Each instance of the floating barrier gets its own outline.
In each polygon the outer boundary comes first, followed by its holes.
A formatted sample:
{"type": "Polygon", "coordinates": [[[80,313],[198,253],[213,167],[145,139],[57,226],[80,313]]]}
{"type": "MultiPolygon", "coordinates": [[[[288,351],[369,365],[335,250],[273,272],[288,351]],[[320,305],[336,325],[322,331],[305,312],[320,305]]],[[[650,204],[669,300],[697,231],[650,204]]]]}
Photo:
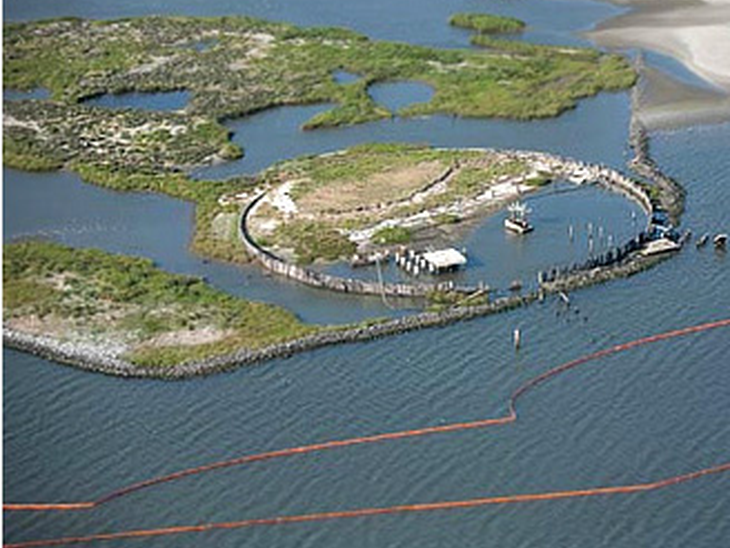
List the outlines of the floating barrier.
{"type": "Polygon", "coordinates": [[[517,401],[532,389],[561,374],[588,362],[652,343],[730,326],[729,318],[645,337],[597,351],[562,364],[526,381],[513,392],[508,400],[507,414],[501,417],[400,431],[332,441],[243,456],[183,470],[132,484],[106,494],[92,501],[57,503],[3,503],[3,511],[69,511],[90,510],[117,499],[151,487],[212,471],[256,462],[300,455],[345,447],[451,432],[505,425],[517,421],[517,401]]]}
{"type": "Polygon", "coordinates": [[[253,519],[230,522],[223,522],[115,532],[83,536],[31,541],[5,544],[5,548],[36,548],[58,546],[116,540],[148,538],[223,530],[230,530],[254,527],[360,518],[407,513],[416,513],[471,508],[484,506],[546,501],[588,497],[638,493],[657,490],[698,479],[704,476],[730,471],[730,463],[725,463],[720,465],[648,483],[549,492],[489,497],[454,501],[446,501],[384,507],[379,507],[253,519]]]}

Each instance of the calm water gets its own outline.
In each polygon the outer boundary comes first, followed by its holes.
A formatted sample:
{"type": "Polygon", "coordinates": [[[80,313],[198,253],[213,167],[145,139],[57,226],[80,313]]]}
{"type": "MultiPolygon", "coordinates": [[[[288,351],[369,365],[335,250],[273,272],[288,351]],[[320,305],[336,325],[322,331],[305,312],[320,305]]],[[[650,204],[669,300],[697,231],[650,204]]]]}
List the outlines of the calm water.
{"type": "Polygon", "coordinates": [[[360,75],[342,70],[336,70],[332,75],[334,80],[339,84],[347,84],[352,83],[358,81],[361,77],[360,75]]]}
{"type": "MultiPolygon", "coordinates": [[[[5,501],[85,500],[134,480],[245,453],[316,441],[502,414],[506,396],[523,380],[565,360],[619,341],[728,315],[730,311],[730,258],[714,251],[689,249],[668,263],[641,275],[573,295],[579,314],[564,315],[554,300],[512,313],[370,343],[331,348],[206,379],[174,383],[128,381],[83,373],[9,350],[4,351],[5,501]],[[510,333],[520,326],[526,344],[518,357],[511,349],[510,333]]],[[[521,403],[518,424],[490,431],[475,431],[343,450],[216,472],[121,499],[90,513],[5,517],[6,541],[252,517],[647,481],[727,461],[729,448],[730,336],[718,331],[640,349],[581,368],[544,386],[521,403]]],[[[143,543],[156,546],[342,546],[483,546],[487,543],[508,547],[648,546],[718,548],[730,539],[730,478],[724,475],[647,494],[181,536],[143,543]]],[[[5,170],[5,236],[34,235],[152,257],[167,269],[202,275],[226,290],[286,304],[313,321],[336,321],[383,309],[262,277],[256,270],[207,264],[186,252],[191,216],[189,205],[155,196],[116,194],[84,185],[70,174],[27,174],[5,170]]],[[[436,118],[378,123],[344,130],[302,133],[295,129],[320,108],[275,110],[239,123],[236,139],[247,146],[248,157],[231,169],[250,173],[280,158],[329,150],[364,140],[428,142],[435,144],[537,148],[621,166],[625,158],[626,96],[605,94],[556,120],[528,124],[436,118]]],[[[333,0],[306,3],[269,0],[247,4],[248,13],[299,22],[349,25],[370,34],[422,43],[456,44],[464,37],[441,24],[451,11],[480,9],[519,15],[523,10],[532,25],[558,37],[617,11],[591,2],[348,2],[348,10],[333,0]]],[[[659,163],[686,184],[689,194],[685,224],[697,233],[730,229],[730,124],[657,134],[652,143],[659,163]]],[[[154,12],[229,13],[242,10],[239,2],[74,2],[48,2],[7,2],[4,15],[14,19],[70,14],[104,17],[154,12]]],[[[590,199],[610,210],[615,197],[590,190],[533,201],[544,230],[565,230],[559,207],[576,212],[575,200],[590,199]]],[[[473,233],[473,246],[495,247],[490,241],[489,221],[473,233]]],[[[140,542],[114,542],[114,547],[139,546],[140,542]]],[[[616,218],[627,214],[621,201],[616,218]]]]}
{"type": "Polygon", "coordinates": [[[368,93],[375,102],[383,106],[393,113],[395,113],[404,108],[419,103],[424,103],[430,101],[433,95],[433,89],[429,86],[425,84],[417,82],[396,82],[392,83],[380,83],[372,85],[368,89],[368,93]]]}
{"type": "Polygon", "coordinates": [[[3,89],[3,100],[15,101],[16,100],[39,99],[46,99],[50,97],[50,94],[48,90],[44,88],[36,88],[28,91],[22,91],[10,89],[3,89]]]}
{"type": "MultiPolygon", "coordinates": [[[[537,229],[524,237],[504,231],[503,221],[508,213],[502,212],[490,216],[475,226],[465,227],[466,235],[451,242],[456,247],[466,249],[469,262],[467,268],[455,273],[438,276],[420,276],[419,280],[437,281],[452,280],[458,284],[475,285],[482,283],[498,291],[505,292],[513,280],[521,280],[525,287],[536,285],[537,272],[559,266],[585,262],[592,255],[605,253],[609,248],[609,234],[614,245],[625,243],[645,227],[645,217],[640,207],[609,191],[594,186],[578,187],[569,183],[558,183],[528,197],[524,201],[531,210],[530,219],[537,229]],[[593,233],[594,247],[589,247],[588,230],[593,233]],[[569,239],[569,226],[573,226],[574,238],[569,239]]],[[[337,274],[377,280],[377,267],[352,268],[347,264],[336,264],[325,270],[337,274]]],[[[391,262],[382,271],[385,280],[414,280],[411,276],[391,262]]]]}

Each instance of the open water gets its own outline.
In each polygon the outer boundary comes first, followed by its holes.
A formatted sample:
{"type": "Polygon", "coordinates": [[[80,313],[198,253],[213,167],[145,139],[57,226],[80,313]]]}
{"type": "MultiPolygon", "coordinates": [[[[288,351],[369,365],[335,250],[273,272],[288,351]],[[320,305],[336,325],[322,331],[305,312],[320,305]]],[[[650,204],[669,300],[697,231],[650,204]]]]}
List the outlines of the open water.
{"type": "MultiPolygon", "coordinates": [[[[133,481],[237,455],[332,439],[501,415],[510,392],[526,379],[575,356],[633,338],[730,315],[730,260],[723,254],[691,246],[675,258],[641,275],[572,294],[575,312],[566,313],[554,299],[506,314],[373,342],[333,347],[208,378],[181,382],[129,381],[82,372],[14,351],[4,349],[4,500],[17,502],[85,500],[133,481]],[[523,350],[516,355],[510,343],[513,328],[523,330],[523,350]]],[[[648,481],[728,461],[730,449],[730,335],[720,330],[689,338],[660,343],[587,365],[546,384],[521,402],[516,425],[350,448],[215,472],[135,494],[88,513],[4,516],[6,541],[353,508],[568,489],[648,481]]],[[[730,477],[722,475],[644,494],[264,528],[112,543],[108,546],[329,547],[434,546],[719,548],[730,542],[730,477]]],[[[162,197],[113,193],[90,186],[68,173],[32,174],[4,170],[5,239],[30,235],[150,257],[166,269],[200,275],[229,292],[286,305],[309,321],[335,323],[390,313],[380,302],[326,294],[264,276],[255,267],[241,268],[207,263],[187,252],[192,212],[189,205],[162,197]]],[[[218,176],[253,172],[276,160],[366,141],[426,142],[441,146],[486,146],[540,149],[621,167],[625,161],[629,103],[625,94],[602,94],[557,119],[526,123],[433,118],[385,121],[353,128],[302,133],[296,128],[322,107],[275,109],[235,123],[236,138],[250,153],[243,161],[219,168],[218,176]]],[[[3,8],[7,20],[69,15],[109,17],[165,13],[207,15],[239,12],[300,23],[345,25],[377,37],[448,47],[465,45],[467,35],[444,24],[450,12],[483,10],[523,17],[536,34],[567,43],[582,42],[573,34],[620,10],[590,1],[428,0],[424,2],[296,0],[220,1],[10,1],[3,8]]],[[[651,142],[658,163],[688,188],[685,224],[697,234],[730,229],[730,124],[655,133],[651,142]]],[[[565,220],[585,213],[608,224],[626,218],[628,206],[614,196],[592,189],[534,201],[544,232],[538,254],[565,244],[565,220]]],[[[512,246],[490,219],[466,237],[469,248],[498,249],[506,264],[522,266],[532,255],[512,246]]]]}

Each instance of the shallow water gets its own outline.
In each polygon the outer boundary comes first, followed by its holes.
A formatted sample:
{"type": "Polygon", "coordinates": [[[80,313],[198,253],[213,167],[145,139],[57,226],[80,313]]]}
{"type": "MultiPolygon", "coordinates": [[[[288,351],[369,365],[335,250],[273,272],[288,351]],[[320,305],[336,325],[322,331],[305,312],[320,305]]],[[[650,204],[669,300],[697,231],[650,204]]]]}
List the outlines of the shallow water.
{"type": "Polygon", "coordinates": [[[38,174],[26,173],[5,168],[3,172],[4,186],[4,240],[8,241],[20,238],[47,238],[77,247],[97,247],[112,252],[152,258],[163,270],[200,276],[213,285],[234,294],[285,306],[307,321],[318,323],[346,323],[372,316],[383,316],[391,313],[377,298],[362,299],[305,288],[278,278],[271,278],[254,265],[236,266],[207,261],[188,251],[188,244],[192,236],[193,208],[191,204],[158,195],[114,192],[82,183],[75,174],[63,172],[38,174]]]}
{"type": "Polygon", "coordinates": [[[368,92],[373,100],[395,114],[403,108],[419,103],[425,103],[431,100],[433,94],[433,90],[429,85],[417,82],[388,82],[373,84],[368,88],[368,92]]]}
{"type": "Polygon", "coordinates": [[[50,97],[50,93],[47,89],[38,87],[28,91],[22,91],[10,89],[3,89],[3,100],[13,101],[35,99],[47,99],[50,97]]]}
{"type": "MultiPolygon", "coordinates": [[[[521,381],[577,355],[640,336],[730,315],[730,258],[709,248],[697,252],[692,246],[674,259],[646,273],[571,295],[577,313],[564,314],[556,299],[502,315],[368,343],[330,348],[209,378],[183,382],[126,381],[78,371],[4,349],[4,500],[9,501],[84,500],[132,481],[230,456],[311,442],[503,414],[505,398],[521,381]],[[524,346],[517,356],[511,346],[511,330],[521,328],[524,346]]],[[[518,423],[507,427],[385,443],[219,471],[130,496],[89,513],[5,516],[6,541],[329,510],[599,486],[648,481],[727,461],[730,444],[727,398],[730,388],[730,336],[723,330],[649,346],[587,365],[545,385],[520,403],[518,423]]],[[[721,475],[651,493],[170,537],[144,543],[155,546],[341,546],[344,538],[352,546],[484,546],[486,542],[512,548],[543,546],[632,548],[638,546],[717,548],[730,539],[730,476],[721,475]]],[[[204,275],[217,286],[283,303],[318,320],[349,316],[357,303],[260,276],[257,270],[206,264],[184,250],[190,234],[190,206],[159,196],[118,194],[83,185],[71,174],[26,174],[5,170],[5,236],[39,234],[75,245],[92,245],[152,257],[168,269],[204,275]]],[[[626,94],[605,94],[554,120],[532,123],[434,118],[380,123],[334,131],[299,133],[295,128],[320,108],[274,110],[240,123],[237,137],[250,154],[234,170],[251,173],[273,161],[305,152],[314,153],[368,140],[542,149],[621,167],[625,159],[626,94]]],[[[249,12],[280,19],[337,23],[394,34],[399,26],[404,40],[460,41],[463,36],[439,29],[448,11],[534,8],[547,32],[563,33],[586,12],[599,17],[611,8],[586,2],[553,2],[375,2],[359,2],[344,10],[332,0],[306,3],[271,0],[251,3],[249,12]]],[[[730,124],[656,134],[651,142],[658,163],[687,186],[688,200],[684,225],[698,233],[729,230],[730,124]]],[[[206,14],[240,11],[240,3],[165,3],[76,1],[64,2],[6,2],[4,15],[18,18],[73,12],[94,17],[176,10],[206,14]]],[[[580,195],[555,196],[554,208],[580,195]]],[[[548,214],[548,204],[535,199],[534,209],[548,214]]],[[[140,546],[136,541],[119,541],[108,546],[140,546]]]]}
{"type": "Polygon", "coordinates": [[[361,77],[360,75],[342,70],[336,70],[332,75],[334,80],[339,84],[347,84],[352,83],[358,81],[361,77]]]}
{"type": "Polygon", "coordinates": [[[577,107],[556,118],[531,122],[522,122],[510,120],[484,120],[443,116],[408,118],[399,117],[350,127],[312,131],[298,130],[307,120],[331,107],[326,105],[283,107],[268,110],[240,120],[225,123],[233,133],[233,141],[243,147],[245,155],[240,160],[198,169],[193,174],[198,178],[222,179],[243,173],[253,174],[280,160],[293,158],[300,155],[330,152],[365,142],[400,142],[423,143],[443,147],[469,147],[530,149],[546,151],[622,168],[625,164],[629,101],[626,93],[600,95],[580,102],[577,107]]]}
{"type": "MultiPolygon", "coordinates": [[[[436,282],[450,280],[459,285],[475,286],[480,284],[505,293],[512,281],[519,280],[526,289],[536,285],[537,272],[560,266],[583,263],[591,257],[605,253],[611,247],[625,243],[645,228],[645,216],[639,206],[605,189],[593,186],[579,187],[569,183],[556,183],[539,192],[526,196],[523,201],[530,208],[529,221],[537,228],[534,232],[521,236],[506,232],[503,225],[507,212],[495,213],[465,229],[465,235],[448,243],[459,249],[466,250],[468,257],[467,267],[455,273],[432,276],[418,276],[418,281],[436,282]],[[573,240],[569,236],[569,226],[573,226],[573,240]]],[[[377,280],[377,267],[353,268],[346,264],[338,264],[325,269],[329,272],[347,276],[377,280]]],[[[406,273],[391,262],[381,272],[386,281],[413,281],[414,277],[406,273]]]]}

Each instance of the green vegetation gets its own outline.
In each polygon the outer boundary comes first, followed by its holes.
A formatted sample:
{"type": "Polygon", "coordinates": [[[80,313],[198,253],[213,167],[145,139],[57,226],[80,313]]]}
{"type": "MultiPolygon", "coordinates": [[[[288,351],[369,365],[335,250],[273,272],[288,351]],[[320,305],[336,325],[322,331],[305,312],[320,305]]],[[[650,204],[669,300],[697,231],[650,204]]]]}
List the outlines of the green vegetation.
{"type": "Polygon", "coordinates": [[[455,214],[451,213],[443,213],[437,214],[434,218],[434,222],[438,225],[444,225],[457,224],[462,221],[461,217],[455,214]]]}
{"type": "Polygon", "coordinates": [[[274,241],[276,245],[285,248],[292,248],[296,256],[296,261],[301,264],[308,264],[320,259],[327,261],[333,261],[351,256],[356,251],[356,246],[344,235],[327,224],[310,221],[295,221],[279,225],[274,234],[274,241]]]}
{"type": "Polygon", "coordinates": [[[521,32],[526,26],[524,22],[518,19],[510,17],[487,14],[471,13],[458,13],[451,16],[449,23],[453,26],[474,30],[480,33],[512,33],[521,32]]]}
{"type": "Polygon", "coordinates": [[[157,269],[150,260],[114,255],[91,249],[73,249],[57,244],[38,242],[5,244],[3,260],[4,318],[8,325],[21,329],[34,325],[45,335],[68,340],[87,340],[92,337],[101,344],[121,345],[127,349],[125,357],[141,366],[168,366],[185,361],[218,355],[242,348],[255,348],[316,332],[316,328],[304,325],[292,314],[278,307],[237,298],[210,287],[198,278],[170,274],[157,269]]]}
{"type": "Polygon", "coordinates": [[[412,231],[405,227],[395,226],[397,227],[388,227],[378,230],[373,236],[372,241],[377,244],[384,245],[405,244],[410,242],[412,238],[412,231]]]}
{"type": "Polygon", "coordinates": [[[216,156],[231,158],[241,154],[240,149],[228,140],[228,129],[201,117],[190,117],[175,113],[146,113],[130,110],[118,111],[38,101],[14,101],[5,104],[5,118],[16,122],[4,126],[4,165],[24,169],[42,170],[57,169],[64,166],[76,172],[87,182],[120,191],[149,192],[161,193],[196,204],[196,228],[192,246],[195,251],[218,260],[242,262],[248,259],[237,238],[236,225],[240,203],[226,198],[252,191],[254,181],[244,178],[236,178],[226,181],[194,181],[180,169],[198,164],[216,156]],[[228,228],[223,226],[222,219],[228,219],[228,228]]]}
{"type": "Polygon", "coordinates": [[[551,183],[552,179],[549,175],[539,175],[529,179],[524,183],[529,186],[538,188],[546,186],[551,183]]]}
{"type": "MultiPolygon", "coordinates": [[[[503,183],[539,183],[532,178],[535,168],[530,157],[516,153],[471,149],[442,149],[422,145],[389,143],[360,145],[332,154],[301,157],[274,165],[260,176],[269,189],[270,202],[265,202],[249,216],[248,228],[256,240],[264,243],[272,252],[290,256],[299,263],[310,263],[319,259],[330,261],[348,257],[356,252],[366,255],[380,246],[392,246],[412,242],[419,232],[442,228],[445,238],[454,237],[454,231],[444,227],[460,222],[463,218],[478,215],[498,205],[499,199],[487,192],[492,185],[503,183]]],[[[550,178],[538,182],[546,185],[550,178]]]]}
{"type": "Polygon", "coordinates": [[[451,23],[479,30],[472,40],[484,50],[445,50],[377,40],[340,28],[303,28],[246,17],[150,17],[101,22],[71,18],[4,25],[3,43],[3,87],[25,90],[41,87],[49,89],[53,99],[5,102],[3,163],[21,169],[46,170],[64,167],[77,172],[88,182],[124,191],[160,192],[195,203],[197,223],[193,249],[214,259],[241,261],[247,259],[236,237],[236,214],[256,184],[275,183],[303,172],[307,181],[295,185],[291,195],[308,215],[264,238],[293,249],[301,262],[346,256],[354,249],[346,234],[383,219],[393,204],[402,203],[396,213],[405,215],[470,197],[499,176],[499,162],[485,170],[468,164],[445,192],[417,204],[407,202],[458,160],[471,161],[471,153],[389,145],[354,147],[345,155],[295,160],[264,173],[260,180],[194,181],[185,174],[188,169],[219,159],[233,159],[242,155],[220,120],[280,105],[333,103],[337,106],[307,122],[306,127],[355,124],[392,115],[373,101],[366,88],[376,82],[412,80],[432,85],[435,93],[429,102],[408,106],[399,115],[445,114],[526,119],[555,115],[574,106],[579,98],[631,86],[636,76],[625,58],[592,50],[528,44],[494,39],[484,33],[489,29],[515,26],[509,19],[484,15],[456,14],[451,23]],[[158,112],[90,107],[82,99],[106,93],[190,90],[192,99],[184,112],[158,112]],[[358,81],[340,85],[331,76],[338,69],[360,74],[358,81]],[[343,214],[335,223],[316,216],[343,214]],[[201,51],[190,46],[199,41],[210,45],[201,51]],[[350,210],[365,210],[350,216],[350,210]]]}
{"type": "Polygon", "coordinates": [[[201,255],[218,260],[229,262],[247,262],[248,257],[238,237],[238,218],[242,204],[236,197],[240,193],[244,198],[253,192],[256,182],[246,178],[236,178],[223,181],[196,181],[181,173],[153,173],[149,174],[85,164],[73,163],[72,167],[87,182],[115,190],[125,191],[162,193],[171,197],[195,203],[195,229],[191,248],[201,255]],[[222,226],[221,220],[226,220],[226,226],[222,226]]]}
{"type": "Polygon", "coordinates": [[[635,75],[625,58],[593,51],[588,55],[579,49],[490,40],[484,31],[517,29],[519,22],[506,17],[457,13],[451,22],[480,31],[473,39],[489,51],[447,50],[374,40],[341,28],[303,28],[246,17],[191,18],[187,17],[150,17],[109,21],[66,19],[5,25],[4,38],[4,87],[26,90],[41,86],[50,89],[53,98],[70,105],[92,95],[130,91],[192,91],[192,99],[186,113],[216,119],[245,115],[269,107],[288,104],[334,103],[338,106],[308,122],[307,128],[359,123],[391,115],[368,96],[367,87],[376,82],[412,80],[427,83],[436,90],[431,101],[404,109],[402,115],[448,113],[466,116],[497,116],[523,119],[552,116],[574,106],[577,99],[606,90],[622,89],[633,84],[635,75]],[[342,85],[334,81],[331,74],[340,69],[363,76],[356,82],[342,85]],[[216,40],[211,47],[197,52],[189,43],[216,40]]]}
{"type": "Polygon", "coordinates": [[[450,308],[461,306],[476,306],[488,304],[490,301],[489,291],[486,290],[478,291],[469,295],[453,291],[438,290],[434,290],[427,295],[428,305],[427,309],[432,312],[441,312],[450,308]]]}

